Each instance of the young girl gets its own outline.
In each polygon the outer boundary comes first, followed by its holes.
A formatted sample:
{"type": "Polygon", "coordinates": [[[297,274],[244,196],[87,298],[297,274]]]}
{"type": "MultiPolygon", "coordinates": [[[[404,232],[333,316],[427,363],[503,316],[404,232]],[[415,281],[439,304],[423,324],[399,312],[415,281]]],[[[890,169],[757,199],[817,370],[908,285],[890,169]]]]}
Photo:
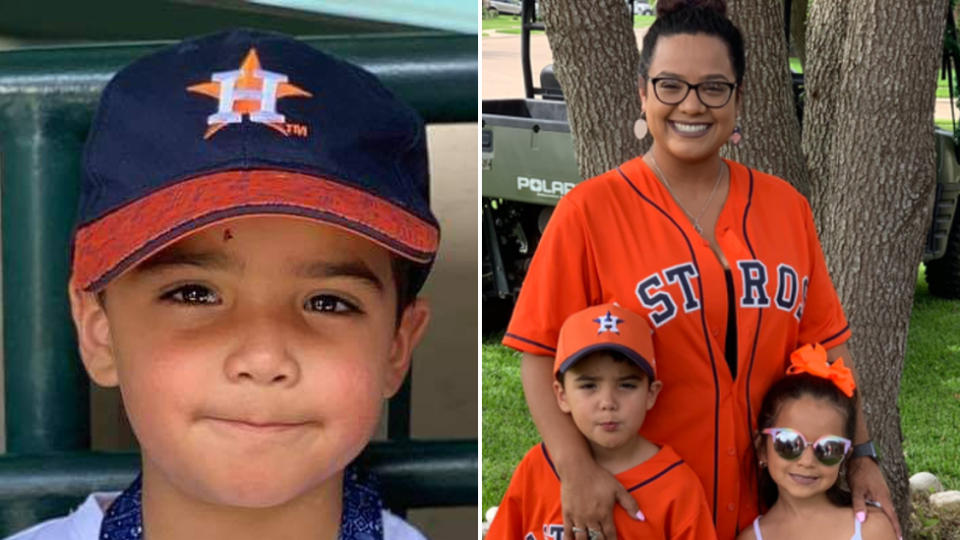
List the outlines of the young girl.
{"type": "MultiPolygon", "coordinates": [[[[893,540],[897,537],[888,519],[864,519],[853,512],[850,493],[840,487],[838,481],[845,458],[849,457],[855,426],[855,384],[851,371],[843,365],[842,358],[828,365],[826,351],[819,345],[808,345],[792,353],[786,376],[772,386],[765,396],[759,413],[757,445],[760,499],[769,512],[755,519],[752,527],[742,531],[737,540],[815,539],[820,540],[893,540]]],[[[871,507],[870,512],[882,516],[881,511],[871,507]]]]}

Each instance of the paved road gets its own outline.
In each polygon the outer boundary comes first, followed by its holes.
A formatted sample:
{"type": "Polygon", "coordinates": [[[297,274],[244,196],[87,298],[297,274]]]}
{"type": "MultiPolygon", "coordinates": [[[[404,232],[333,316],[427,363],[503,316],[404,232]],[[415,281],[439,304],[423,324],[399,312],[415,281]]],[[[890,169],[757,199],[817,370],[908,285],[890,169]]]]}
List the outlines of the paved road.
{"type": "MultiPolygon", "coordinates": [[[[521,44],[520,35],[505,34],[492,32],[482,38],[482,99],[497,99],[520,98],[524,93],[520,50],[521,44]]],[[[538,31],[531,36],[531,63],[536,85],[538,84],[539,74],[542,68],[552,62],[552,56],[546,36],[538,31]]],[[[934,118],[950,119],[950,106],[949,99],[937,99],[934,118]]],[[[637,37],[638,49],[646,29],[634,29],[637,37]]],[[[960,121],[960,110],[956,116],[960,121]]]]}

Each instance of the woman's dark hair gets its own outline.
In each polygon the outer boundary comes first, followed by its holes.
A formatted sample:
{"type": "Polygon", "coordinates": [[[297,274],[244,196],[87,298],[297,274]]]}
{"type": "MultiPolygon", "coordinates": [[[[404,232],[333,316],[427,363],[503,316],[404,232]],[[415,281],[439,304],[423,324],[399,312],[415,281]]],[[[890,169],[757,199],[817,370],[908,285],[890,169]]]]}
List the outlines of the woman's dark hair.
{"type": "MultiPolygon", "coordinates": [[[[765,428],[776,427],[773,423],[786,402],[807,396],[826,401],[837,408],[845,417],[843,437],[853,440],[856,426],[856,389],[850,398],[843,394],[832,381],[806,373],[785,376],[770,388],[763,399],[759,414],[757,427],[760,434],[765,428]]],[[[778,489],[767,468],[759,468],[758,480],[760,500],[768,509],[773,506],[778,497],[778,489]]],[[[841,486],[842,473],[835,484],[827,490],[826,495],[835,506],[852,506],[851,494],[841,486]]],[[[765,435],[761,435],[761,444],[765,444],[765,435]]]]}
{"type": "Polygon", "coordinates": [[[640,75],[644,80],[648,80],[648,72],[658,39],[662,37],[684,34],[703,34],[719,38],[726,43],[738,86],[742,83],[745,69],[745,57],[742,33],[726,16],[726,8],[724,0],[658,0],[657,5],[657,19],[648,30],[643,40],[639,71],[640,75]]]}

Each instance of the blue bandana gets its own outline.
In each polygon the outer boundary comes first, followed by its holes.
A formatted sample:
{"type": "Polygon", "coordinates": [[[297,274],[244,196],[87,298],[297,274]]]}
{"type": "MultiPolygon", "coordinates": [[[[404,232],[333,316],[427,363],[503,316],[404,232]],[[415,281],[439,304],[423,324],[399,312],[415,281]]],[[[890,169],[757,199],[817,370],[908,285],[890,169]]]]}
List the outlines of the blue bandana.
{"type": "MultiPolygon", "coordinates": [[[[339,540],[383,540],[382,506],[375,480],[371,475],[361,475],[352,464],[344,472],[342,511],[339,536],[339,540]]],[[[141,477],[140,474],[134,481],[111,505],[106,512],[101,525],[99,540],[143,540],[142,516],[141,477]]]]}

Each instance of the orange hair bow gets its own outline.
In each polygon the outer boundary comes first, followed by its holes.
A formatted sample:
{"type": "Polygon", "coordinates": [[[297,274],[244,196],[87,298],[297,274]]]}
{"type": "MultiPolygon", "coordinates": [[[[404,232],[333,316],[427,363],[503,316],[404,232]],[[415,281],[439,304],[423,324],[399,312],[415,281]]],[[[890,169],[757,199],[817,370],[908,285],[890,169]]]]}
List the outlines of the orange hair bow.
{"type": "Polygon", "coordinates": [[[843,365],[843,358],[838,358],[833,364],[828,363],[826,350],[819,344],[808,344],[794,351],[790,356],[791,364],[788,368],[786,373],[790,375],[802,373],[808,373],[812,375],[830,380],[842,392],[848,397],[852,399],[856,384],[851,370],[843,365]]]}

